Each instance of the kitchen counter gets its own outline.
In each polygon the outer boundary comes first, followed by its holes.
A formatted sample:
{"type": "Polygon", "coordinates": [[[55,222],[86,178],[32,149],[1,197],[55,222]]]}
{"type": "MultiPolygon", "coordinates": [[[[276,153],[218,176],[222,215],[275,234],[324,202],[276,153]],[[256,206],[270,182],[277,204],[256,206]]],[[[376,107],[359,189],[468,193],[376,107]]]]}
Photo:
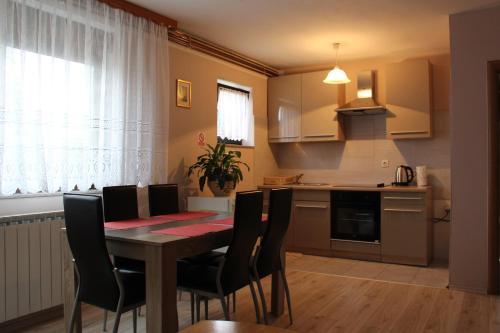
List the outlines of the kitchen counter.
{"type": "Polygon", "coordinates": [[[291,188],[294,190],[326,190],[330,191],[334,190],[355,191],[367,191],[390,192],[417,192],[424,193],[431,190],[430,186],[423,187],[413,186],[394,186],[378,187],[349,184],[336,184],[314,185],[307,185],[291,184],[289,185],[259,185],[258,188],[260,189],[285,188],[291,188]]]}

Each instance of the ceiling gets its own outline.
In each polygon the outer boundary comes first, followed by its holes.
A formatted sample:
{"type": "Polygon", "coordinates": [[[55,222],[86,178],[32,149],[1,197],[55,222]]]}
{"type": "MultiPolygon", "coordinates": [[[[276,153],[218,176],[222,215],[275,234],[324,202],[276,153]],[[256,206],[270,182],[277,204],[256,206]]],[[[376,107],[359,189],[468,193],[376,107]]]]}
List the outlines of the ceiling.
{"type": "Polygon", "coordinates": [[[449,48],[448,14],[489,6],[500,2],[488,0],[311,0],[130,0],[132,2],[177,20],[179,28],[209,40],[280,69],[332,63],[335,57],[332,42],[341,42],[339,57],[340,61],[345,60],[376,57],[404,57],[447,52],[449,48]]]}

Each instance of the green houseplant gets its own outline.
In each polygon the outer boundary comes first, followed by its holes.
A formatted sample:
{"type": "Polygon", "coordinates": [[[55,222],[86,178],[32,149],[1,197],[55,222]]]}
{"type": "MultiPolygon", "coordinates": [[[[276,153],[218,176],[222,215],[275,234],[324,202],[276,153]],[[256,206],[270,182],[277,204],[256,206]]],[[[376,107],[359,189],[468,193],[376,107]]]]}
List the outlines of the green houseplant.
{"type": "Polygon", "coordinates": [[[241,155],[241,151],[230,151],[226,152],[224,143],[218,143],[215,147],[207,145],[209,149],[205,148],[206,153],[197,157],[197,162],[189,167],[188,178],[196,171],[199,178],[199,189],[203,192],[206,182],[215,196],[228,196],[234,190],[236,186],[243,178],[243,174],[240,168],[242,166],[246,167],[249,172],[250,170],[249,166],[245,163],[240,161],[241,155]]]}

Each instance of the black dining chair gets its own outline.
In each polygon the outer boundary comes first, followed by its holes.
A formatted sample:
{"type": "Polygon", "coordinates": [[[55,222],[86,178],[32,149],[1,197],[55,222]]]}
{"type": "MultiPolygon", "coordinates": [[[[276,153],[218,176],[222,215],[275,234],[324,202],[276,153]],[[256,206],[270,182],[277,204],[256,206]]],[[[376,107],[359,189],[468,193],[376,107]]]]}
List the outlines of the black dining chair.
{"type": "Polygon", "coordinates": [[[262,304],[263,314],[265,324],[268,324],[267,310],[267,306],[262,287],[261,279],[275,272],[279,272],[281,278],[284,286],[287,301],[290,324],[293,324],[292,309],[289,289],[285,273],[285,268],[282,248],[284,243],[284,239],[290,223],[292,199],[292,189],[286,188],[280,189],[272,189],[270,192],[267,227],[260,243],[257,247],[255,255],[252,261],[252,278],[256,281],[258,288],[262,304]]]}
{"type": "Polygon", "coordinates": [[[257,322],[260,322],[260,317],[258,303],[254,287],[251,278],[250,263],[255,245],[260,233],[263,199],[262,191],[237,192],[235,206],[233,236],[227,251],[224,255],[214,257],[210,256],[203,260],[199,259],[193,260],[178,260],[178,285],[179,289],[188,291],[207,299],[214,298],[218,299],[221,303],[225,319],[230,320],[228,308],[225,297],[244,287],[249,286],[254,304],[257,322]]]}
{"type": "MultiPolygon", "coordinates": [[[[106,222],[120,221],[139,218],[137,194],[137,186],[133,185],[125,185],[123,186],[117,186],[103,187],[103,191],[104,217],[106,222]]],[[[119,269],[137,270],[135,271],[145,272],[145,262],[138,260],[116,256],[114,256],[114,263],[119,269]]]]}
{"type": "Polygon", "coordinates": [[[145,304],[145,275],[139,272],[119,269],[112,264],[106,246],[104,231],[104,224],[102,198],[98,196],[77,194],[64,194],[63,199],[66,230],[69,245],[73,257],[74,267],[77,279],[77,288],[68,333],[72,333],[75,325],[75,313],[81,302],[93,305],[107,310],[117,312],[112,333],[117,333],[121,315],[128,311],[133,310],[133,325],[134,333],[137,332],[137,308],[145,304]]]}
{"type": "Polygon", "coordinates": [[[156,185],[149,185],[148,188],[149,208],[150,216],[164,215],[169,214],[179,213],[179,207],[178,184],[158,184],[156,185]]]}

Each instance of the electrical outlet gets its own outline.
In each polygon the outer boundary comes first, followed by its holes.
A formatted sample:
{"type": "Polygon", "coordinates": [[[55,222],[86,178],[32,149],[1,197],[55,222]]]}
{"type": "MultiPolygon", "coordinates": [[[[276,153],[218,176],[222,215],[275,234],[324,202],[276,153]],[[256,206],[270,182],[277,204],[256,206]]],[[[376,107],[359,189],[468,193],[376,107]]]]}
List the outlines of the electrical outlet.
{"type": "Polygon", "coordinates": [[[389,160],[382,160],[381,163],[381,167],[384,168],[389,168],[389,160]]]}

